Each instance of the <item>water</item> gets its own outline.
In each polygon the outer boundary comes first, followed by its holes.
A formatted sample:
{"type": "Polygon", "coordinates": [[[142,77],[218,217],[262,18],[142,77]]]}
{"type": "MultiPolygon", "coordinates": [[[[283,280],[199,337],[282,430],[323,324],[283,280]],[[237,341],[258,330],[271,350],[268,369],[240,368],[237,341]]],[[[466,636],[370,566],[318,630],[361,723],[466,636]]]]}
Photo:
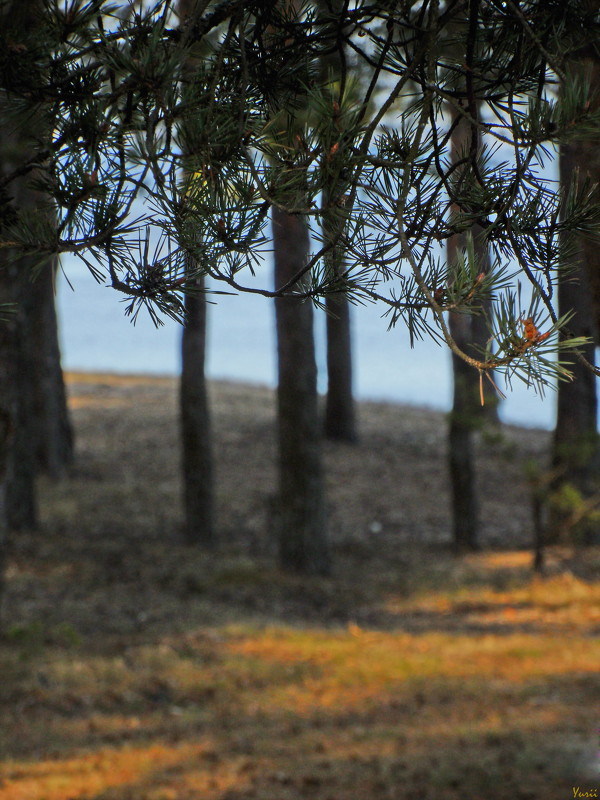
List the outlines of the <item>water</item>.
{"type": "MultiPolygon", "coordinates": [[[[141,312],[135,325],[124,314],[123,296],[110,288],[97,284],[82,263],[67,261],[64,268],[75,291],[62,278],[59,283],[58,300],[64,368],[78,370],[177,375],[180,367],[180,327],[170,320],[156,330],[145,311],[141,312]]],[[[445,410],[450,408],[452,383],[449,351],[430,340],[417,343],[411,351],[406,330],[401,325],[389,332],[380,307],[371,305],[353,309],[353,336],[355,367],[355,391],[357,398],[394,401],[445,410]]],[[[217,296],[209,311],[208,354],[207,372],[210,377],[274,385],[276,372],[273,301],[255,295],[241,294],[237,296],[217,296]]],[[[555,393],[549,391],[544,400],[516,381],[501,409],[502,420],[516,424],[550,429],[554,425],[555,393]]],[[[321,391],[325,389],[325,321],[322,312],[316,315],[317,356],[321,391]]]]}

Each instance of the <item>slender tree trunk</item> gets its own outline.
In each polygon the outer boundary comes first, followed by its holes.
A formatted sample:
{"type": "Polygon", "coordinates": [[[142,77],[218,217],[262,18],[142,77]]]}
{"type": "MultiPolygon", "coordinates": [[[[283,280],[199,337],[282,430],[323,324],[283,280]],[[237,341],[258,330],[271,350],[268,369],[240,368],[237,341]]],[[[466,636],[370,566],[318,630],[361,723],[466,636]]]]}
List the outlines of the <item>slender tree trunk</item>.
{"type": "MultiPolygon", "coordinates": [[[[352,442],[357,441],[356,419],[352,383],[353,370],[352,363],[350,304],[346,293],[341,292],[326,295],[325,303],[327,312],[326,319],[327,389],[325,408],[324,431],[328,439],[352,442]]],[[[343,247],[337,244],[327,256],[328,268],[336,279],[342,284],[343,258],[343,247]]],[[[326,215],[323,223],[325,238],[333,240],[343,222],[334,212],[326,215]]],[[[328,192],[324,202],[328,203],[328,192]]]]}
{"type": "MultiPolygon", "coordinates": [[[[41,470],[55,478],[60,477],[71,463],[73,456],[73,438],[61,365],[55,304],[53,268],[50,262],[38,267],[35,257],[21,257],[13,261],[8,253],[4,261],[5,278],[8,282],[7,292],[15,306],[14,316],[11,321],[13,342],[13,388],[15,396],[14,429],[9,460],[8,485],[6,502],[9,524],[13,529],[34,528],[37,524],[37,510],[35,486],[36,473],[41,470]]],[[[21,210],[26,209],[38,214],[42,198],[21,178],[13,188],[15,199],[21,210]]],[[[4,140],[5,147],[21,149],[20,145],[4,140]]]]}
{"type": "MultiPolygon", "coordinates": [[[[278,349],[278,387],[277,391],[279,474],[276,526],[281,566],[287,570],[308,574],[329,574],[330,564],[321,458],[321,434],[318,409],[316,365],[314,351],[313,316],[311,302],[284,296],[275,300],[278,349]]],[[[286,282],[306,263],[309,253],[309,236],[305,221],[300,216],[291,215],[274,206],[272,219],[275,256],[275,284],[280,285],[286,282]]]]}
{"type": "Polygon", "coordinates": [[[30,339],[32,344],[34,421],[36,425],[35,437],[37,442],[36,462],[39,469],[54,479],[60,478],[73,463],[74,453],[74,436],[68,409],[66,392],[61,363],[55,296],[55,279],[56,267],[53,262],[44,266],[30,288],[31,300],[28,311],[30,339]]]}
{"type": "Polygon", "coordinates": [[[16,342],[15,335],[16,320],[13,315],[6,315],[1,306],[12,301],[12,289],[5,263],[0,259],[0,630],[4,622],[3,610],[4,580],[9,528],[8,491],[12,437],[15,425],[16,403],[14,372],[16,360],[15,353],[16,342]]]}
{"type": "MultiPolygon", "coordinates": [[[[597,430],[597,401],[596,378],[581,362],[573,358],[571,367],[574,377],[572,382],[560,382],[558,386],[557,415],[553,444],[552,467],[557,476],[553,489],[559,489],[561,485],[569,484],[579,491],[584,501],[600,493],[600,443],[597,430]]],[[[588,362],[595,363],[595,344],[599,343],[598,319],[600,275],[600,236],[578,234],[576,248],[570,260],[568,273],[560,277],[558,291],[559,314],[563,314],[571,310],[576,312],[567,325],[572,335],[589,337],[592,341],[581,350],[588,362]]],[[[587,179],[598,187],[600,183],[600,135],[568,142],[561,146],[559,163],[561,188],[565,191],[574,179],[579,183],[587,179]]],[[[566,68],[574,77],[586,78],[593,87],[600,81],[600,59],[594,51],[589,51],[567,63],[566,68]]],[[[546,539],[552,542],[558,537],[565,521],[565,514],[552,507],[546,539]]],[[[584,520],[579,527],[580,542],[590,542],[598,535],[592,524],[584,520]]]]}
{"type": "MultiPolygon", "coordinates": [[[[53,269],[49,262],[40,268],[35,257],[12,258],[11,254],[4,254],[3,265],[7,295],[17,308],[11,324],[12,387],[14,402],[13,435],[8,461],[6,511],[10,526],[16,529],[35,526],[37,522],[35,476],[39,468],[57,478],[72,461],[73,440],[60,361],[53,281],[53,269]]],[[[51,123],[45,122],[36,107],[20,120],[8,112],[10,106],[6,105],[0,110],[5,123],[0,134],[0,158],[5,168],[20,163],[27,154],[33,114],[38,128],[33,134],[38,136],[51,133],[51,123]]],[[[37,29],[42,5],[40,0],[22,0],[7,3],[2,12],[3,24],[12,28],[14,37],[20,42],[42,34],[37,29]]],[[[51,214],[45,198],[33,185],[35,173],[12,182],[10,190],[20,213],[51,214]]],[[[10,104],[10,97],[2,102],[10,104]]]]}
{"type": "MultiPolygon", "coordinates": [[[[570,479],[583,489],[590,478],[593,482],[598,476],[598,448],[596,378],[590,370],[575,358],[570,368],[574,375],[574,380],[560,383],[558,388],[557,409],[557,421],[554,438],[554,466],[562,466],[566,470],[565,479],[570,479]]],[[[575,336],[595,337],[591,299],[587,271],[584,267],[585,249],[584,245],[580,250],[580,261],[574,272],[570,272],[559,284],[558,297],[560,314],[572,309],[576,313],[567,326],[575,336]]],[[[593,364],[595,360],[595,346],[593,341],[580,351],[593,364]]],[[[600,266],[596,252],[591,255],[600,266]]]]}
{"type": "MultiPolygon", "coordinates": [[[[491,386],[486,382],[483,386],[485,404],[481,407],[480,392],[480,381],[478,373],[462,359],[452,353],[453,400],[448,433],[449,463],[452,490],[453,540],[457,550],[472,550],[478,548],[479,515],[473,435],[485,424],[498,424],[498,399],[491,386]]],[[[463,351],[476,353],[474,345],[484,346],[488,333],[482,317],[450,313],[449,324],[452,336],[463,351]]],[[[485,269],[489,263],[486,243],[478,229],[473,227],[475,252],[485,269]]],[[[455,261],[461,238],[456,236],[448,242],[448,261],[455,261]]]]}
{"type": "MultiPolygon", "coordinates": [[[[498,423],[497,409],[498,401],[491,386],[487,384],[483,386],[485,405],[481,407],[479,374],[461,358],[452,353],[453,391],[453,402],[450,418],[448,436],[448,455],[452,494],[453,543],[458,551],[472,550],[478,548],[479,514],[474,457],[474,434],[484,421],[498,423]]],[[[474,345],[484,346],[488,334],[483,316],[462,314],[451,312],[449,316],[449,325],[452,336],[464,352],[473,352],[474,345]]],[[[470,125],[463,120],[455,128],[452,138],[453,159],[455,163],[463,159],[468,151],[471,134],[470,125]]],[[[482,230],[475,225],[472,229],[474,251],[483,271],[489,270],[489,254],[482,230]]],[[[466,244],[466,237],[457,235],[448,240],[447,253],[448,263],[456,262],[459,252],[466,244]]]]}
{"type": "MultiPolygon", "coordinates": [[[[37,527],[37,509],[35,485],[36,473],[41,470],[54,478],[60,478],[73,460],[73,437],[60,358],[53,280],[52,264],[43,265],[38,275],[34,258],[20,258],[13,262],[5,263],[6,278],[10,283],[8,291],[15,306],[13,324],[13,382],[15,408],[14,429],[9,461],[10,465],[8,482],[7,509],[10,525],[14,530],[37,527]]],[[[19,199],[21,208],[35,208],[35,200],[31,192],[21,191],[19,199]]]]}
{"type": "MultiPolygon", "coordinates": [[[[579,168],[581,179],[588,175],[593,183],[597,185],[600,180],[600,130],[597,136],[591,138],[588,133],[585,139],[571,142],[562,149],[562,157],[573,160],[569,166],[564,160],[561,166],[561,181],[569,179],[566,169],[579,168]]],[[[581,238],[583,265],[586,270],[588,286],[592,296],[593,324],[596,336],[600,337],[600,236],[581,238]]],[[[600,84],[600,56],[596,42],[592,42],[585,49],[574,54],[572,60],[566,64],[567,70],[588,81],[591,88],[597,88],[600,84]]],[[[600,10],[600,0],[583,0],[583,6],[589,12],[597,14],[600,10]]],[[[597,112],[600,108],[600,97],[597,91],[591,94],[591,110],[597,112]]],[[[596,344],[600,347],[600,341],[597,337],[596,344]]]]}
{"type": "MultiPolygon", "coordinates": [[[[325,301],[326,311],[326,343],[327,389],[325,401],[324,431],[326,438],[354,443],[358,439],[353,391],[353,376],[350,303],[345,292],[326,295],[325,301]]],[[[326,54],[321,56],[321,69],[323,82],[339,81],[342,70],[342,45],[337,42],[339,22],[335,15],[342,14],[344,4],[338,0],[318,0],[319,13],[327,15],[326,54]]],[[[344,227],[344,213],[334,200],[344,194],[344,186],[339,176],[341,172],[334,158],[331,162],[330,186],[323,193],[323,207],[324,211],[323,230],[325,241],[333,241],[344,227]]],[[[329,270],[342,283],[342,274],[344,266],[344,246],[338,243],[326,256],[329,270]]],[[[332,116],[334,112],[334,102],[340,105],[335,88],[330,93],[332,116]]]]}
{"type": "MultiPolygon", "coordinates": [[[[180,382],[180,426],[182,457],[182,471],[184,502],[184,526],[185,538],[188,543],[210,548],[216,546],[216,532],[214,520],[214,485],[211,422],[206,378],[205,373],[207,326],[207,305],[204,291],[204,279],[196,276],[191,282],[197,291],[185,297],[186,317],[182,337],[182,368],[180,382]]],[[[182,21],[194,13],[199,7],[197,0],[179,0],[179,11],[182,21]]],[[[193,60],[189,64],[189,77],[193,79],[193,60]]]]}
{"type": "MultiPolygon", "coordinates": [[[[473,410],[473,386],[472,377],[468,370],[472,370],[463,360],[452,354],[453,377],[454,381],[452,410],[450,414],[448,434],[448,449],[449,469],[451,482],[453,542],[456,549],[460,551],[473,550],[478,546],[479,508],[476,480],[473,436],[476,419],[473,410]]],[[[450,327],[453,337],[462,350],[471,343],[468,319],[459,315],[455,315],[450,327]]]]}
{"type": "MultiPolygon", "coordinates": [[[[10,498],[11,490],[14,480],[11,474],[14,466],[13,446],[14,432],[17,425],[17,371],[18,355],[17,318],[15,313],[7,312],[6,307],[14,304],[17,298],[14,282],[14,267],[10,266],[9,253],[0,253],[0,626],[4,621],[2,610],[4,592],[5,568],[12,509],[10,498]]],[[[0,100],[0,159],[2,168],[10,168],[12,159],[17,156],[14,129],[10,129],[7,123],[7,100],[0,100]]],[[[0,8],[0,23],[5,29],[9,18],[19,31],[19,24],[23,21],[24,3],[20,7],[13,3],[0,8]]]]}
{"type": "Polygon", "coordinates": [[[31,342],[28,329],[28,302],[25,295],[30,289],[29,278],[31,266],[28,259],[20,259],[8,266],[8,274],[12,284],[14,301],[17,305],[13,322],[14,360],[12,367],[12,381],[14,416],[14,426],[9,458],[7,493],[7,513],[9,526],[12,530],[35,529],[38,523],[36,488],[36,427],[34,415],[33,377],[34,371],[31,342]]]}
{"type": "MultiPolygon", "coordinates": [[[[584,500],[600,493],[600,442],[597,429],[597,400],[596,379],[592,372],[576,358],[570,367],[574,377],[572,381],[559,383],[558,388],[556,425],[553,442],[552,466],[558,477],[553,486],[554,492],[567,483],[575,488],[584,500]]],[[[558,297],[559,313],[576,312],[567,325],[572,335],[589,337],[592,341],[580,350],[589,362],[595,363],[595,345],[598,341],[598,330],[595,323],[593,296],[590,284],[590,275],[600,270],[600,243],[599,239],[579,235],[577,251],[569,265],[570,271],[559,279],[558,297]]],[[[597,152],[599,142],[577,141],[562,146],[560,156],[561,185],[567,186],[577,171],[583,178],[589,175],[595,183],[600,179],[600,159],[597,152]]],[[[557,540],[569,515],[552,505],[546,539],[550,542],[557,540]]],[[[583,543],[590,543],[598,537],[593,524],[584,520],[578,526],[578,538],[583,543]]]]}
{"type": "MultiPolygon", "coordinates": [[[[36,466],[35,462],[36,444],[33,411],[33,371],[32,342],[29,333],[29,309],[33,258],[16,258],[13,252],[0,253],[0,266],[3,288],[2,292],[3,302],[11,304],[12,308],[1,325],[6,326],[1,344],[6,349],[1,358],[5,361],[6,382],[0,389],[6,396],[3,404],[8,411],[12,433],[10,446],[7,453],[5,508],[7,526],[13,530],[37,527],[37,507],[35,489],[36,466]]],[[[23,133],[14,122],[13,125],[5,124],[0,132],[0,157],[3,168],[9,169],[23,153],[25,147],[20,140],[23,133]]],[[[19,207],[33,209],[32,194],[27,188],[25,178],[20,178],[11,189],[19,207]]]]}
{"type": "Polygon", "coordinates": [[[326,299],[327,371],[328,378],[325,411],[325,434],[329,439],[353,442],[357,441],[356,419],[352,383],[352,357],[350,305],[346,294],[328,295],[326,299]]]}
{"type": "MultiPolygon", "coordinates": [[[[205,368],[207,313],[207,302],[202,292],[188,294],[185,299],[186,317],[182,338],[182,368],[180,384],[180,421],[184,491],[185,537],[188,543],[211,547],[215,546],[213,467],[211,426],[205,368]]],[[[196,281],[196,288],[201,290],[203,282],[199,277],[196,281]]]]}

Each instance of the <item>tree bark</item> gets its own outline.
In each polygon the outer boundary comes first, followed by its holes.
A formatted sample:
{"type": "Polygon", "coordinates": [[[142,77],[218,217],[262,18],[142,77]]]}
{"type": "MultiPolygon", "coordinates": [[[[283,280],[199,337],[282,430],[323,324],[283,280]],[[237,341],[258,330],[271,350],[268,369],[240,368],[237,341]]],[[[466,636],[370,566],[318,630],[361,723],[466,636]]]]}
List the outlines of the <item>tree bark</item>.
{"type": "MultiPolygon", "coordinates": [[[[35,475],[39,468],[58,478],[71,462],[73,455],[73,436],[69,418],[60,357],[54,293],[54,263],[39,265],[37,256],[15,258],[11,253],[2,255],[6,296],[17,310],[11,320],[10,357],[14,359],[12,374],[14,398],[13,437],[8,460],[6,511],[10,526],[15,528],[34,527],[37,522],[35,490],[35,475]]],[[[8,113],[11,100],[7,97],[1,116],[10,118],[0,134],[0,156],[3,168],[9,168],[22,162],[27,155],[32,109],[20,119],[8,113]]],[[[17,42],[33,40],[42,33],[36,29],[41,16],[40,0],[8,3],[4,11],[4,22],[17,42]]],[[[11,182],[10,193],[20,214],[53,214],[46,199],[33,184],[34,173],[11,182]]],[[[51,134],[50,122],[42,123],[43,117],[36,108],[42,128],[35,135],[51,134]]]]}
{"type": "MultiPolygon", "coordinates": [[[[185,527],[185,538],[188,543],[210,548],[216,545],[216,535],[214,521],[214,488],[211,425],[205,369],[207,306],[205,295],[200,291],[193,294],[188,294],[185,299],[186,318],[182,336],[182,369],[180,383],[180,422],[184,495],[185,527]]],[[[202,290],[203,280],[198,277],[195,281],[195,289],[202,290]]]]}
{"type": "Polygon", "coordinates": [[[34,371],[31,342],[28,327],[28,302],[25,296],[30,287],[28,279],[31,267],[28,259],[20,259],[6,267],[16,307],[12,324],[12,345],[6,357],[14,359],[11,370],[12,380],[13,433],[8,461],[7,504],[8,526],[12,530],[36,529],[38,522],[36,487],[36,454],[37,444],[33,397],[33,375],[34,371]]]}
{"type": "Polygon", "coordinates": [[[68,411],[67,398],[61,362],[55,296],[56,263],[48,263],[41,270],[37,278],[30,286],[30,302],[28,311],[33,367],[33,414],[36,427],[35,439],[37,443],[36,460],[37,468],[54,479],[61,478],[74,461],[74,434],[68,411]]]}
{"type": "Polygon", "coordinates": [[[0,261],[0,629],[4,623],[3,606],[5,566],[9,527],[8,492],[12,437],[15,425],[16,403],[14,371],[16,360],[14,350],[16,346],[15,335],[15,323],[14,315],[8,315],[2,308],[3,304],[11,302],[12,287],[5,264],[0,261]]]}
{"type": "MultiPolygon", "coordinates": [[[[5,328],[0,343],[3,349],[2,358],[5,365],[5,382],[0,387],[12,434],[6,457],[5,513],[7,528],[17,530],[37,527],[37,507],[35,489],[36,466],[35,462],[36,444],[33,411],[33,373],[32,342],[29,333],[29,310],[33,260],[25,257],[16,258],[13,252],[6,251],[0,254],[0,270],[2,285],[2,302],[12,306],[0,323],[5,328]]],[[[3,126],[0,132],[0,158],[3,169],[9,170],[23,153],[24,147],[21,141],[24,132],[15,123],[3,126]]],[[[32,195],[26,185],[24,178],[20,178],[11,188],[13,197],[20,208],[33,208],[32,195]]],[[[2,118],[7,113],[2,109],[2,118]]]]}
{"type": "MultiPolygon", "coordinates": [[[[4,263],[5,279],[8,283],[7,292],[15,306],[14,316],[12,320],[12,342],[14,405],[14,430],[9,460],[10,464],[8,484],[7,510],[10,527],[16,530],[37,527],[37,508],[35,486],[36,474],[41,471],[56,479],[62,477],[73,460],[73,433],[69,415],[64,380],[62,371],[54,293],[54,271],[51,263],[44,264],[38,271],[35,258],[25,256],[11,262],[9,254],[4,263]]],[[[20,187],[17,198],[21,209],[36,209],[37,201],[35,194],[25,187],[20,187]]]]}
{"type": "MultiPolygon", "coordinates": [[[[478,547],[479,506],[477,493],[473,435],[476,422],[476,416],[473,410],[473,390],[472,369],[461,359],[452,353],[453,381],[453,404],[449,419],[448,440],[448,460],[451,483],[453,543],[456,550],[461,551],[474,550],[478,547]]],[[[469,320],[461,315],[451,315],[451,332],[456,342],[463,349],[471,343],[469,320]]]]}
{"type": "MultiPolygon", "coordinates": [[[[554,438],[554,464],[564,466],[570,478],[583,488],[589,478],[593,479],[597,475],[598,457],[596,378],[590,370],[574,358],[570,368],[574,376],[573,381],[559,382],[557,402],[557,421],[554,438]]],[[[560,314],[574,309],[575,314],[567,326],[573,335],[590,337],[593,341],[581,349],[582,354],[593,364],[595,360],[595,347],[594,340],[596,336],[587,271],[584,266],[586,246],[582,242],[577,267],[559,282],[558,298],[560,314]]],[[[596,253],[589,253],[598,263],[596,243],[596,253]]],[[[561,157],[561,166],[570,159],[561,157]]]]}
{"type": "MultiPolygon", "coordinates": [[[[574,357],[570,368],[574,376],[572,381],[558,383],[557,414],[553,443],[552,467],[558,476],[552,488],[556,491],[561,485],[570,484],[586,499],[600,492],[600,442],[597,430],[597,402],[596,379],[590,370],[574,357]]],[[[599,342],[590,277],[600,272],[600,242],[598,238],[580,234],[577,238],[577,248],[568,266],[570,270],[559,278],[558,297],[559,313],[576,312],[567,325],[571,335],[589,337],[592,341],[580,350],[589,362],[595,363],[595,343],[599,342]]],[[[600,182],[600,159],[597,140],[578,140],[562,145],[560,155],[560,178],[562,187],[566,188],[575,176],[582,180],[588,177],[595,183],[600,182]]],[[[556,541],[565,522],[565,515],[554,507],[551,511],[547,541],[556,541]]],[[[580,525],[580,537],[584,543],[591,543],[597,533],[584,520],[580,525]]],[[[593,70],[596,78],[600,78],[600,69],[597,62],[593,70]]]]}
{"type": "MultiPolygon", "coordinates": [[[[474,457],[474,432],[485,422],[498,423],[498,400],[490,385],[483,386],[485,405],[481,407],[479,374],[462,359],[452,353],[453,390],[453,401],[449,424],[448,439],[448,459],[452,493],[452,522],[454,547],[460,551],[473,550],[478,548],[479,514],[474,457]]],[[[474,352],[474,345],[484,346],[488,335],[483,315],[463,315],[452,311],[449,315],[450,332],[458,345],[465,353],[474,352]]],[[[454,164],[466,156],[471,135],[471,126],[463,120],[456,127],[452,136],[452,151],[454,164]]],[[[472,229],[474,251],[483,271],[489,270],[489,253],[481,228],[475,224],[472,229]]],[[[459,252],[466,244],[466,236],[456,234],[447,241],[447,257],[449,263],[456,262],[459,252]]]]}
{"type": "Polygon", "coordinates": [[[326,396],[324,429],[326,438],[353,443],[358,440],[352,382],[353,369],[352,364],[351,325],[350,304],[345,293],[327,295],[326,299],[327,375],[328,379],[326,396]]]}
{"type": "MultiPolygon", "coordinates": [[[[317,389],[317,372],[314,351],[313,316],[311,303],[290,296],[275,299],[278,352],[278,387],[277,391],[279,482],[275,525],[281,566],[287,570],[307,574],[328,575],[331,567],[327,528],[321,458],[321,433],[319,419],[317,389]]],[[[288,282],[306,262],[309,254],[309,235],[305,220],[274,207],[272,216],[275,259],[275,286],[288,282]]]]}
{"type": "MultiPolygon", "coordinates": [[[[593,323],[596,335],[600,337],[600,237],[582,237],[581,243],[584,269],[586,269],[588,285],[591,292],[593,313],[593,323]]],[[[565,157],[574,159],[571,167],[579,167],[581,177],[588,175],[597,186],[600,179],[600,134],[595,137],[588,137],[584,140],[573,141],[561,151],[565,157]]],[[[588,80],[593,90],[600,85],[600,56],[596,44],[592,43],[584,49],[571,54],[571,59],[566,66],[567,70],[588,80]]],[[[596,14],[600,11],[600,0],[582,0],[587,13],[596,14]]],[[[597,91],[591,93],[590,104],[590,111],[597,111],[600,107],[600,97],[597,91]]],[[[600,347],[600,341],[596,338],[596,344],[600,347]]],[[[565,162],[564,170],[568,168],[565,162]]]]}
{"type": "MultiPolygon", "coordinates": [[[[213,548],[216,544],[212,439],[210,412],[205,372],[207,327],[207,305],[204,291],[204,278],[195,276],[190,282],[190,288],[195,291],[185,297],[185,321],[182,337],[182,368],[180,380],[180,424],[184,513],[184,535],[187,542],[207,548],[213,548]]],[[[183,21],[197,11],[200,6],[196,0],[178,0],[179,15],[183,21]]],[[[189,76],[193,81],[194,66],[191,57],[188,64],[189,76]]]]}
{"type": "MultiPolygon", "coordinates": [[[[10,452],[6,506],[10,527],[15,529],[34,528],[37,524],[37,508],[35,493],[35,477],[40,469],[54,478],[60,478],[73,460],[73,437],[60,358],[54,290],[54,270],[51,261],[39,267],[35,257],[11,258],[11,253],[3,257],[4,278],[6,282],[6,295],[16,307],[11,320],[12,332],[11,356],[13,360],[14,430],[10,452]]],[[[20,179],[11,187],[20,213],[39,213],[43,198],[28,186],[26,179],[20,179]]],[[[1,146],[5,164],[10,161],[13,148],[22,153],[23,145],[4,137],[1,146]]]]}
{"type": "MultiPolygon", "coordinates": [[[[325,299],[326,312],[326,343],[327,389],[325,401],[324,430],[326,438],[353,443],[358,440],[353,387],[352,341],[351,336],[351,309],[347,294],[340,292],[327,295],[325,299]]],[[[321,0],[318,4],[319,12],[326,15],[325,54],[321,56],[322,81],[327,85],[332,81],[339,81],[342,70],[342,44],[338,42],[338,20],[330,15],[342,15],[344,3],[339,0],[321,0]]],[[[335,204],[336,198],[344,195],[344,186],[339,176],[340,172],[333,158],[329,187],[323,193],[323,207],[324,211],[323,230],[325,242],[332,242],[344,227],[343,210],[335,204]]],[[[341,280],[344,264],[344,247],[338,242],[326,257],[332,275],[341,280]]],[[[336,93],[333,89],[330,93],[332,115],[334,101],[343,105],[343,98],[336,97],[336,93]]]]}

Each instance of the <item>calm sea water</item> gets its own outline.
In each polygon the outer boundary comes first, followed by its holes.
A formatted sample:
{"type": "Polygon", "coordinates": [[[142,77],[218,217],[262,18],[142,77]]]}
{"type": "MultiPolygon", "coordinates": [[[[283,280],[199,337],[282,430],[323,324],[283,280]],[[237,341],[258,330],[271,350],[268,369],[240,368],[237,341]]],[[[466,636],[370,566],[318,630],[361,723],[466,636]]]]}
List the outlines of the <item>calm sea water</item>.
{"type": "MultiPolygon", "coordinates": [[[[66,262],[64,268],[74,289],[61,277],[58,296],[64,368],[75,370],[93,370],[126,373],[177,374],[180,366],[180,327],[168,320],[163,327],[156,329],[143,311],[134,326],[124,314],[124,303],[120,293],[96,283],[84,266],[77,262],[66,262]]],[[[429,339],[410,348],[407,332],[401,325],[389,332],[379,306],[355,307],[353,317],[353,339],[355,359],[355,391],[358,398],[395,401],[446,410],[450,407],[452,380],[449,353],[429,339]]],[[[258,296],[243,294],[236,296],[217,296],[209,311],[209,350],[207,370],[210,377],[275,385],[275,347],[273,302],[258,296]]],[[[500,411],[505,421],[526,426],[552,428],[555,412],[555,394],[549,391],[544,400],[516,381],[500,411]]],[[[325,388],[324,314],[318,313],[315,318],[321,391],[325,388]]]]}

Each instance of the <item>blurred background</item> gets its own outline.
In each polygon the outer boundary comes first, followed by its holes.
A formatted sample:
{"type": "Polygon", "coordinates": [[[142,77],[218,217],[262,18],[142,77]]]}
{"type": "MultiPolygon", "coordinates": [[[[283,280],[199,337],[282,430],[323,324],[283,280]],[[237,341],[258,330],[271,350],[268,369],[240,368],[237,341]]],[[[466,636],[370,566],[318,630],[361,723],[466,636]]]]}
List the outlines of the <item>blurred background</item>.
{"type": "MultiPolygon", "coordinates": [[[[59,282],[58,300],[64,369],[75,371],[81,370],[168,375],[178,375],[180,368],[180,325],[167,319],[158,330],[142,310],[134,325],[125,314],[125,301],[119,293],[97,283],[84,265],[76,258],[63,259],[63,274],[59,282]]],[[[449,350],[427,338],[411,349],[407,332],[402,324],[389,331],[380,305],[353,306],[353,338],[355,369],[355,392],[357,399],[394,401],[448,411],[451,405],[452,377],[449,350]]],[[[235,296],[214,295],[209,311],[208,356],[207,373],[210,378],[234,380],[276,387],[274,306],[272,300],[248,293],[235,296]]],[[[555,421],[556,394],[550,389],[543,398],[516,379],[509,388],[499,384],[508,397],[500,406],[500,418],[507,423],[551,430],[555,421]]],[[[325,319],[323,313],[316,313],[316,340],[321,392],[325,390],[325,319]]],[[[272,270],[269,264],[265,269],[263,285],[269,287],[272,270]]]]}

